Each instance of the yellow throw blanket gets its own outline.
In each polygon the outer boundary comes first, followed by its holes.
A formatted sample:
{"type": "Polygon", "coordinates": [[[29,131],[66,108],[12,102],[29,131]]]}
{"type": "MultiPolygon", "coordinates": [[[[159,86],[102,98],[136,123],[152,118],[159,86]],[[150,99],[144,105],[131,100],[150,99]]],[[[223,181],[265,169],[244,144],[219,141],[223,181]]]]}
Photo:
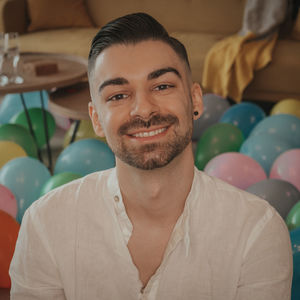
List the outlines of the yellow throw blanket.
{"type": "Polygon", "coordinates": [[[271,60],[273,50],[277,40],[278,34],[276,33],[266,38],[260,39],[254,39],[258,37],[253,33],[250,32],[243,36],[237,34],[229,37],[215,44],[210,50],[206,57],[204,67],[202,84],[205,90],[219,95],[223,97],[227,97],[231,98],[237,102],[241,101],[243,92],[252,79],[254,71],[258,70],[266,66],[271,60]]]}

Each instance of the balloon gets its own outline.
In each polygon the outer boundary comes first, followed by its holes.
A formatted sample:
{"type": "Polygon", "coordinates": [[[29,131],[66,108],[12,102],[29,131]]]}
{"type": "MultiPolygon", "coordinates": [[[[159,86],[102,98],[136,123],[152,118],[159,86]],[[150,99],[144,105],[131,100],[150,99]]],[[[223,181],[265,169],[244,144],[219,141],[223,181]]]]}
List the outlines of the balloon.
{"type": "Polygon", "coordinates": [[[293,260],[293,275],[292,288],[292,292],[291,299],[294,300],[299,300],[300,298],[300,228],[298,228],[290,232],[291,244],[292,244],[293,260]]]}
{"type": "Polygon", "coordinates": [[[18,157],[22,157],[27,156],[27,154],[23,148],[19,145],[14,142],[10,141],[0,141],[0,168],[6,163],[10,160],[15,158],[18,157]]]}
{"type": "Polygon", "coordinates": [[[255,184],[246,189],[247,191],[260,197],[266,200],[277,210],[281,217],[285,219],[292,208],[300,199],[300,193],[293,185],[288,182],[282,180],[276,179],[266,179],[255,184]]]}
{"type": "Polygon", "coordinates": [[[296,116],[299,118],[300,118],[300,100],[298,99],[283,99],[275,104],[272,109],[270,113],[270,115],[283,114],[288,114],[296,116]]]}
{"type": "Polygon", "coordinates": [[[47,193],[53,189],[67,183],[71,181],[79,178],[82,177],[81,175],[69,172],[62,172],[64,173],[59,173],[53,176],[49,179],[46,182],[43,186],[41,192],[41,196],[45,195],[47,193]]]}
{"type": "Polygon", "coordinates": [[[210,175],[214,176],[231,184],[241,189],[245,189],[254,184],[258,182],[267,178],[265,173],[263,169],[256,161],[249,157],[245,155],[235,152],[227,152],[219,155],[210,160],[203,171],[210,175]]]}
{"type": "Polygon", "coordinates": [[[242,131],[244,138],[247,138],[252,130],[260,121],[266,117],[265,112],[257,105],[252,103],[245,102],[236,104],[224,112],[224,113],[218,122],[223,123],[229,123],[234,125],[238,127],[242,131]]]}
{"type": "MultiPolygon", "coordinates": [[[[28,113],[31,120],[32,126],[37,142],[39,148],[46,144],[45,130],[44,127],[43,110],[40,108],[30,108],[29,110],[28,108],[28,113]]],[[[10,121],[10,123],[22,125],[23,126],[29,130],[29,128],[26,116],[25,111],[22,111],[22,112],[12,117],[10,121]]],[[[45,110],[44,111],[46,115],[46,116],[49,140],[54,134],[56,126],[55,121],[52,115],[52,114],[45,110]]]]}
{"type": "MultiPolygon", "coordinates": [[[[4,124],[9,122],[9,121],[14,115],[19,113],[23,111],[25,109],[24,108],[22,104],[20,93],[16,94],[8,94],[4,97],[0,107],[0,124],[4,124]]],[[[31,92],[23,93],[24,98],[25,102],[27,108],[36,107],[41,107],[40,91],[35,91],[31,92]]],[[[44,90],[43,89],[42,93],[44,101],[44,107],[47,108],[48,106],[48,93],[44,90]]]]}
{"type": "Polygon", "coordinates": [[[212,125],[218,123],[219,120],[222,115],[230,106],[228,100],[220,96],[213,94],[204,94],[203,97],[203,112],[200,118],[194,121],[193,133],[192,138],[195,141],[199,140],[199,139],[205,130],[212,125]]]}
{"type": "Polygon", "coordinates": [[[0,184],[0,210],[4,211],[10,215],[14,218],[16,218],[17,212],[17,202],[15,197],[11,191],[6,187],[4,185],[0,184]]]}
{"type": "Polygon", "coordinates": [[[272,165],[270,173],[270,178],[277,178],[285,180],[291,183],[298,188],[299,192],[300,190],[300,148],[296,149],[292,149],[282,153],[283,154],[279,155],[272,165]]]}
{"type": "MultiPolygon", "coordinates": [[[[90,120],[81,120],[77,131],[75,141],[77,141],[83,139],[93,138],[94,139],[98,139],[106,143],[106,139],[100,137],[95,134],[92,123],[90,120]]],[[[73,122],[70,127],[68,131],[66,132],[63,143],[63,148],[67,147],[70,143],[76,124],[76,122],[73,122]]]]}
{"type": "Polygon", "coordinates": [[[278,115],[274,115],[267,117],[257,124],[250,134],[250,137],[260,135],[277,137],[291,144],[293,148],[300,148],[300,118],[291,115],[285,114],[280,114],[278,115]]]}
{"type": "Polygon", "coordinates": [[[292,208],[288,214],[286,219],[286,223],[289,229],[289,230],[293,230],[299,227],[300,227],[300,198],[299,200],[292,208]]]}
{"type": "Polygon", "coordinates": [[[27,129],[20,125],[14,124],[2,124],[4,125],[0,125],[0,141],[10,141],[14,142],[19,145],[25,150],[28,155],[29,156],[33,157],[37,157],[37,147],[35,142],[29,131],[27,129]]]}
{"type": "Polygon", "coordinates": [[[54,174],[65,172],[70,172],[79,174],[83,176],[96,171],[108,169],[114,167],[115,163],[114,155],[108,146],[108,145],[101,141],[94,139],[83,139],[73,143],[64,149],[59,155],[56,161],[54,170],[54,174]]]}
{"type": "Polygon", "coordinates": [[[240,147],[244,140],[243,135],[240,129],[235,126],[231,124],[219,123],[220,124],[215,124],[210,127],[205,131],[200,139],[197,144],[195,158],[195,164],[199,170],[203,170],[208,161],[219,154],[226,152],[230,152],[239,151],[240,147]]]}
{"type": "Polygon", "coordinates": [[[20,226],[14,218],[10,215],[5,212],[0,210],[0,241],[1,245],[0,250],[0,288],[10,288],[11,284],[9,274],[9,267],[12,259],[19,230],[20,226]]]}
{"type": "Polygon", "coordinates": [[[260,135],[254,136],[250,135],[250,136],[242,145],[240,149],[240,153],[247,155],[251,157],[261,164],[265,171],[268,176],[270,171],[272,165],[277,157],[282,153],[292,148],[292,145],[287,142],[287,141],[272,135],[260,135]]]}
{"type": "Polygon", "coordinates": [[[0,174],[0,183],[4,185],[12,191],[16,198],[18,203],[18,211],[17,220],[21,222],[23,215],[25,211],[34,201],[38,199],[40,195],[41,189],[44,184],[51,176],[46,166],[36,159],[28,157],[21,157],[12,160],[5,164],[2,168],[0,174]]]}

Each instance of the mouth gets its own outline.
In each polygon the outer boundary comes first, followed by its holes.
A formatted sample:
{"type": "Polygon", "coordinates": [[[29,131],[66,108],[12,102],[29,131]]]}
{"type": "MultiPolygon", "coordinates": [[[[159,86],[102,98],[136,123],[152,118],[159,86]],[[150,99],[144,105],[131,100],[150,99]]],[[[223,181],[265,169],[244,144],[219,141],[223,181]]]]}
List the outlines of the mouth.
{"type": "Polygon", "coordinates": [[[163,127],[165,128],[160,128],[155,130],[149,131],[140,132],[131,134],[129,134],[133,137],[138,138],[142,138],[153,137],[158,135],[166,131],[167,129],[167,127],[163,127]]]}

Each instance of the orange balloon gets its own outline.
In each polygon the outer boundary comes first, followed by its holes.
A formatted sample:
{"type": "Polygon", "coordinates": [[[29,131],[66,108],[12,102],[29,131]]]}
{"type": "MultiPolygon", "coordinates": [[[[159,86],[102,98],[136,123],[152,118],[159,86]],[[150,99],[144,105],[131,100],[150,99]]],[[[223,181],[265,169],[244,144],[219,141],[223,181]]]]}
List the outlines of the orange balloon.
{"type": "Polygon", "coordinates": [[[20,227],[19,223],[10,215],[4,211],[0,210],[0,288],[11,288],[11,283],[9,275],[9,268],[13,255],[15,249],[15,245],[17,240],[18,234],[20,227]]]}

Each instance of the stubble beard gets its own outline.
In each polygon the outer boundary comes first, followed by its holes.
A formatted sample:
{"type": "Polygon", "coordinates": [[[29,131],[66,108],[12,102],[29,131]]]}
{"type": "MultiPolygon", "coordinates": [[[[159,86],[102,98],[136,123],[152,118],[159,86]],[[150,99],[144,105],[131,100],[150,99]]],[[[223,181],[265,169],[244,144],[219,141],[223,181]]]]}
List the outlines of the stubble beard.
{"type": "Polygon", "coordinates": [[[161,168],[167,165],[176,157],[183,152],[183,151],[189,144],[191,140],[193,127],[193,123],[192,119],[185,133],[181,135],[177,132],[179,121],[177,117],[170,115],[165,116],[155,115],[148,121],[137,119],[131,121],[123,125],[119,130],[119,134],[121,138],[120,144],[112,150],[118,158],[129,165],[142,170],[152,170],[157,168],[161,168]],[[152,125],[172,126],[173,130],[171,138],[166,142],[153,143],[140,146],[141,147],[134,147],[126,144],[126,142],[122,137],[128,130],[133,128],[137,129],[148,128],[152,125]]]}

